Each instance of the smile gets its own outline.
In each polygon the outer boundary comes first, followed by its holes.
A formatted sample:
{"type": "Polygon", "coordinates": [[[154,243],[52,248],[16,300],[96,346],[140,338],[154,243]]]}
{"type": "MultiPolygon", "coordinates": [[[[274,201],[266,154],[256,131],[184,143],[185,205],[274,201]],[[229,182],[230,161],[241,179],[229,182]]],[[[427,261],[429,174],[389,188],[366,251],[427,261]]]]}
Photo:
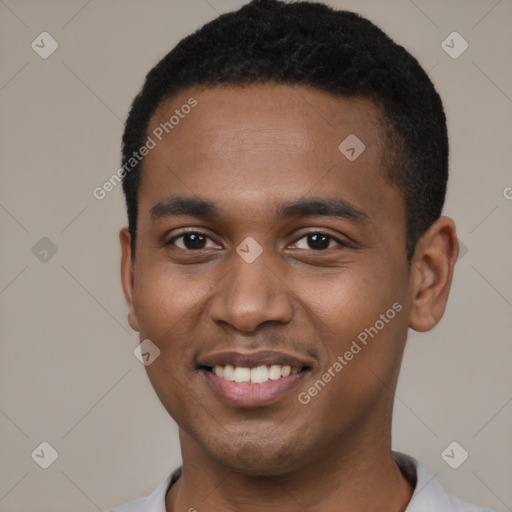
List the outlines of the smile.
{"type": "Polygon", "coordinates": [[[223,366],[214,366],[210,371],[219,377],[227,381],[233,381],[239,383],[245,382],[255,384],[259,384],[264,383],[270,380],[278,380],[296,374],[304,370],[302,368],[294,367],[287,365],[263,365],[251,368],[229,365],[223,366]]]}
{"type": "Polygon", "coordinates": [[[207,383],[217,396],[231,405],[250,407],[268,405],[277,401],[297,386],[312,368],[312,361],[306,361],[288,354],[271,351],[260,352],[251,354],[236,352],[213,354],[201,360],[198,368],[206,379],[207,383]]]}

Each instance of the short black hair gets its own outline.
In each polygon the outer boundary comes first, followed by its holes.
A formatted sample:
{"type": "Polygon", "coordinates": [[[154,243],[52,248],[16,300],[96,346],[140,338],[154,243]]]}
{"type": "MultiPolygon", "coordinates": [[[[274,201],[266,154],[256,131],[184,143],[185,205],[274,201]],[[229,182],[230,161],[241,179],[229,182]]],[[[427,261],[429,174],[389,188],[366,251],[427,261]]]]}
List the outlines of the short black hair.
{"type": "Polygon", "coordinates": [[[126,198],[132,255],[135,259],[138,195],[143,161],[127,165],[131,157],[146,143],[149,121],[162,102],[193,86],[214,87],[218,85],[242,86],[265,83],[308,86],[337,96],[367,98],[380,109],[384,129],[389,142],[386,157],[387,180],[402,192],[406,210],[406,244],[407,258],[410,263],[419,238],[441,214],[445,198],[448,175],[448,142],[446,122],[442,102],[431,81],[416,59],[370,21],[353,12],[335,10],[325,5],[306,1],[289,3],[277,0],[254,0],[236,11],[221,15],[181,41],[147,74],[144,85],[132,104],[125,126],[122,142],[122,166],[130,171],[123,175],[123,188],[126,198]]]}

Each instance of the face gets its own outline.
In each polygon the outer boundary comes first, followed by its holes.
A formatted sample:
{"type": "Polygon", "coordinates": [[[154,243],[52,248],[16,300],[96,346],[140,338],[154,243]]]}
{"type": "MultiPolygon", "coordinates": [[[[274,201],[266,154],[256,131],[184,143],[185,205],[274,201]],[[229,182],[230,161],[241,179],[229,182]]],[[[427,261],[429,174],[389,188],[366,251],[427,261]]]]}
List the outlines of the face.
{"type": "Polygon", "coordinates": [[[369,100],[338,98],[310,88],[267,85],[188,90],[159,107],[147,132],[157,144],[145,157],[139,196],[136,259],[132,262],[129,252],[129,235],[123,230],[123,278],[131,326],[157,346],[161,354],[145,369],[163,405],[177,422],[187,443],[222,465],[251,474],[277,474],[292,470],[339,449],[356,449],[359,442],[370,442],[389,428],[393,394],[410,318],[412,280],[406,257],[404,201],[399,191],[387,181],[383,161],[386,144],[377,108],[369,100]],[[161,128],[179,109],[179,121],[167,132],[161,128]],[[354,138],[342,153],[338,146],[353,133],[364,145],[364,150],[354,138]],[[182,108],[192,97],[198,102],[192,109],[182,108]]]}

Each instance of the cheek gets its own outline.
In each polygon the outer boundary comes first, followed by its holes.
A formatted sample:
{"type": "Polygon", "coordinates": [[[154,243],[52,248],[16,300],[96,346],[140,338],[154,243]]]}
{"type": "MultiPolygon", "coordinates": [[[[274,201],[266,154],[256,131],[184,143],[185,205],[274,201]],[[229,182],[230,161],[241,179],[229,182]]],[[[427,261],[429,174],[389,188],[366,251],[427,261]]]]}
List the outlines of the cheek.
{"type": "MultiPolygon", "coordinates": [[[[388,269],[388,275],[372,272],[373,269],[357,269],[353,271],[342,272],[325,281],[322,286],[316,288],[317,292],[310,303],[317,316],[328,324],[332,334],[337,336],[341,342],[355,336],[364,329],[374,325],[377,320],[391,308],[394,303],[402,301],[402,291],[403,287],[399,280],[391,278],[388,269]]],[[[393,316],[392,310],[388,316],[393,316]]]]}
{"type": "Polygon", "coordinates": [[[330,318],[329,333],[323,337],[326,356],[316,374],[300,392],[301,404],[306,402],[326,431],[326,436],[339,432],[340,422],[347,428],[362,414],[383,414],[380,404],[385,396],[389,395],[389,390],[394,388],[394,383],[399,369],[407,332],[407,326],[403,319],[405,314],[402,304],[386,296],[365,296],[361,295],[347,296],[347,302],[327,312],[325,316],[330,318]]]}
{"type": "Polygon", "coordinates": [[[377,271],[373,265],[366,270],[342,273],[337,277],[327,281],[311,306],[319,323],[318,327],[324,329],[323,341],[328,357],[320,372],[330,371],[335,374],[333,390],[339,386],[344,388],[344,394],[358,396],[376,380],[378,374],[385,382],[391,379],[400,360],[407,334],[406,301],[407,281],[386,267],[386,273],[377,271]]]}
{"type": "Polygon", "coordinates": [[[163,352],[175,343],[185,342],[188,338],[184,333],[201,304],[203,298],[209,287],[200,281],[184,280],[180,277],[180,272],[172,269],[170,265],[161,265],[157,263],[145,264],[141,260],[140,271],[135,271],[134,300],[134,306],[142,337],[151,339],[163,352]]]}
{"type": "Polygon", "coordinates": [[[135,274],[134,305],[140,329],[140,340],[149,339],[159,348],[159,355],[151,364],[145,367],[150,382],[161,402],[172,417],[180,423],[188,424],[191,420],[189,416],[195,414],[188,404],[196,398],[193,383],[193,376],[196,370],[194,362],[198,341],[202,339],[199,330],[198,312],[205,307],[202,301],[209,288],[203,282],[180,278],[180,274],[168,264],[162,265],[156,263],[144,264],[141,257],[140,271],[135,274]],[[197,340],[191,343],[192,336],[197,340]]]}

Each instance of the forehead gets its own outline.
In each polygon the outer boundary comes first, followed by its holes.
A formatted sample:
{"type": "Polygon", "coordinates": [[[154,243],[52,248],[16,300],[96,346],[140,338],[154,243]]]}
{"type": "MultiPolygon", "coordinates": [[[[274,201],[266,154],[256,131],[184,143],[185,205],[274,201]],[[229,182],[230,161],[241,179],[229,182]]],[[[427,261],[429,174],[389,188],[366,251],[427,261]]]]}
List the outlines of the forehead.
{"type": "Polygon", "coordinates": [[[195,195],[220,203],[228,201],[249,211],[251,202],[262,207],[261,199],[278,201],[310,195],[348,198],[361,211],[372,204],[375,210],[386,206],[383,201],[393,195],[396,203],[396,189],[390,190],[383,164],[386,145],[380,111],[369,99],[338,97],[315,89],[299,86],[262,84],[243,87],[227,86],[201,89],[191,87],[161,104],[150,121],[147,134],[154,140],[155,146],[144,159],[139,204],[145,203],[146,211],[168,194],[195,195]]]}
{"type": "Polygon", "coordinates": [[[356,132],[367,138],[372,131],[372,138],[382,136],[380,109],[369,99],[358,97],[348,98],[336,96],[310,87],[272,84],[267,83],[244,86],[220,86],[203,89],[188,89],[165,101],[158,107],[149,124],[149,133],[163,126],[162,139],[172,134],[176,140],[187,138],[189,143],[206,142],[228,149],[244,142],[248,147],[261,143],[270,143],[285,140],[289,146],[295,145],[305,147],[332,146],[332,139],[340,139],[345,135],[356,132]],[[198,104],[191,112],[187,105],[193,98],[198,104]]]}

